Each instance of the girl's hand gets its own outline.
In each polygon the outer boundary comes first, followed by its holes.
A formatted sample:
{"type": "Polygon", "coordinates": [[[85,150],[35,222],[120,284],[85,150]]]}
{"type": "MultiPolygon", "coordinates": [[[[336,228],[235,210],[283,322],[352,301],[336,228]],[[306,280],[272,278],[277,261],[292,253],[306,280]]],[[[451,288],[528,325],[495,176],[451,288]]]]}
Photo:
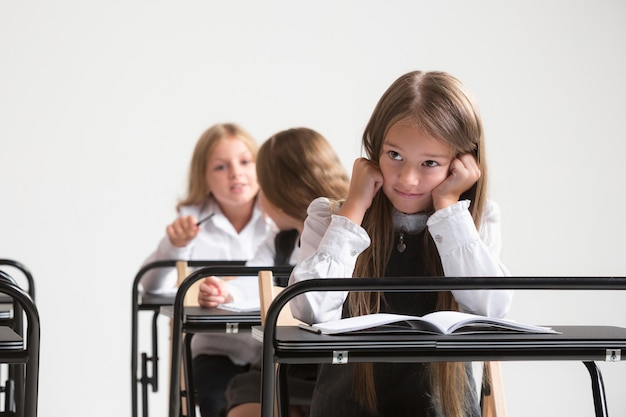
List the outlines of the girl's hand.
{"type": "Polygon", "coordinates": [[[338,214],[347,217],[355,223],[360,225],[367,210],[371,205],[373,199],[383,184],[383,177],[379,167],[366,158],[357,158],[353,165],[353,170],[348,195],[338,214]]]}
{"type": "Polygon", "coordinates": [[[203,282],[200,284],[198,296],[198,302],[201,307],[208,308],[212,308],[225,303],[232,302],[232,297],[229,293],[227,283],[223,280],[215,276],[205,277],[203,282]]]}
{"type": "Polygon", "coordinates": [[[182,248],[186,246],[196,237],[200,230],[200,227],[196,225],[197,219],[192,215],[188,216],[180,217],[171,224],[167,226],[166,231],[171,243],[176,247],[182,248]]]}
{"type": "Polygon", "coordinates": [[[461,195],[475,184],[481,176],[481,172],[474,154],[467,153],[459,156],[452,161],[450,165],[450,173],[448,177],[432,191],[433,202],[435,210],[447,207],[458,202],[461,195]]]}

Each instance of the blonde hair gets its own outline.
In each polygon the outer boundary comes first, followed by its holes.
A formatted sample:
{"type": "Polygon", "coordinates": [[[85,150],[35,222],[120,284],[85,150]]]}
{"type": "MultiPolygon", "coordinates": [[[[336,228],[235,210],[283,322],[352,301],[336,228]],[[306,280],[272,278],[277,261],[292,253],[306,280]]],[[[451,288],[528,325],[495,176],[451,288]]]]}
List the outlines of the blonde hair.
{"type": "Polygon", "coordinates": [[[275,206],[291,217],[304,223],[307,213],[307,209],[312,200],[318,197],[327,197],[331,199],[340,199],[346,196],[349,185],[349,178],[339,158],[330,144],[320,133],[308,128],[300,127],[286,130],[277,133],[268,139],[261,145],[257,157],[257,179],[260,187],[267,199],[275,206]]]}
{"type": "MultiPolygon", "coordinates": [[[[374,110],[363,134],[363,147],[369,159],[378,164],[384,139],[391,126],[400,121],[409,122],[428,135],[439,139],[451,145],[456,155],[469,152],[475,155],[482,174],[478,182],[462,195],[461,199],[471,200],[470,209],[475,225],[479,227],[486,198],[487,168],[484,156],[484,137],[480,115],[472,97],[459,80],[444,72],[428,72],[414,71],[401,76],[385,91],[374,110]]],[[[365,216],[362,225],[371,238],[372,244],[357,259],[354,276],[365,277],[383,277],[393,248],[394,232],[392,217],[392,205],[384,193],[378,192],[365,216]]],[[[466,399],[468,395],[467,376],[464,363],[432,363],[429,367],[435,405],[448,417],[465,416],[467,409],[466,399]]],[[[357,364],[355,381],[363,381],[354,389],[359,401],[371,410],[376,411],[376,396],[373,380],[373,369],[371,364],[357,364]]],[[[381,293],[354,292],[349,295],[350,315],[359,315],[380,311],[381,293]]],[[[439,255],[429,233],[425,233],[426,271],[430,276],[443,276],[439,255]]],[[[450,291],[438,294],[437,309],[459,309],[450,291]]]]}
{"type": "Polygon", "coordinates": [[[216,146],[223,140],[235,138],[240,140],[245,144],[256,160],[258,148],[256,143],[252,136],[241,127],[233,123],[214,124],[201,135],[196,144],[193,152],[189,169],[187,195],[179,201],[176,207],[178,211],[181,206],[190,205],[198,205],[206,202],[210,197],[205,178],[206,171],[208,162],[216,146]]]}

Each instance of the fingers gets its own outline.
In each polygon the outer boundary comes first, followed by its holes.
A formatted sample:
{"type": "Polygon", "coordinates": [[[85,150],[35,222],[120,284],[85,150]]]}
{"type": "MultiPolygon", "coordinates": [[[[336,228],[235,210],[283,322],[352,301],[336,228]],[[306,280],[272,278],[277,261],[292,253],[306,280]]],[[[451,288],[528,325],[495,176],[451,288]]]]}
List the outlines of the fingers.
{"type": "Polygon", "coordinates": [[[184,247],[196,237],[200,229],[200,227],[196,225],[196,220],[195,216],[185,216],[177,218],[172,224],[167,226],[166,231],[169,238],[172,244],[177,247],[184,247]]]}
{"type": "Polygon", "coordinates": [[[466,178],[468,182],[471,182],[470,187],[479,179],[481,175],[481,171],[475,156],[469,153],[461,155],[452,162],[452,170],[455,169],[462,170],[462,176],[466,178]]]}
{"type": "Polygon", "coordinates": [[[379,167],[366,158],[359,158],[355,160],[349,188],[348,195],[339,213],[341,215],[350,218],[353,222],[360,224],[365,213],[371,205],[373,199],[383,184],[383,177],[379,167]]]}
{"type": "Polygon", "coordinates": [[[204,278],[204,281],[199,285],[198,301],[200,306],[210,308],[232,301],[232,297],[230,296],[226,282],[219,278],[214,276],[204,278]]]}
{"type": "Polygon", "coordinates": [[[468,190],[477,182],[481,175],[480,168],[476,159],[472,154],[467,153],[461,155],[453,160],[450,165],[450,175],[432,191],[433,205],[436,210],[449,206],[459,201],[461,195],[468,190]]]}

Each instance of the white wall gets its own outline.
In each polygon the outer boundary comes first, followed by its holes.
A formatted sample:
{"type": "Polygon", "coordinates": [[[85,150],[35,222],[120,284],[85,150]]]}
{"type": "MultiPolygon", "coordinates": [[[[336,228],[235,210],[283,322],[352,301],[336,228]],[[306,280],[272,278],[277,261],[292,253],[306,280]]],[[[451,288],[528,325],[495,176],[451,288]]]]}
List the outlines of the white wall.
{"type": "MultiPolygon", "coordinates": [[[[432,1],[147,1],[100,1],[0,1],[0,189],[2,193],[0,255],[25,262],[35,274],[43,332],[39,407],[41,416],[121,416],[130,414],[130,315],[132,278],[175,215],[174,204],[183,191],[191,149],[202,131],[214,122],[235,121],[249,129],[260,142],[278,130],[299,125],[315,128],[332,140],[348,169],[360,152],[359,137],[379,94],[401,73],[415,69],[450,71],[464,81],[477,97],[485,121],[492,178],[492,196],[503,206],[504,261],[515,275],[623,275],[626,271],[623,216],[626,139],[623,127],[626,91],[626,3],[620,0],[432,1]]],[[[593,413],[588,377],[581,363],[504,363],[504,375],[510,416],[586,416],[593,413]]],[[[511,318],[536,323],[600,323],[626,326],[624,294],[518,292],[511,318]]],[[[611,415],[625,415],[626,401],[620,389],[626,373],[624,364],[602,364],[611,415]]],[[[166,416],[166,369],[159,394],[152,405],[151,416],[166,416]]]]}

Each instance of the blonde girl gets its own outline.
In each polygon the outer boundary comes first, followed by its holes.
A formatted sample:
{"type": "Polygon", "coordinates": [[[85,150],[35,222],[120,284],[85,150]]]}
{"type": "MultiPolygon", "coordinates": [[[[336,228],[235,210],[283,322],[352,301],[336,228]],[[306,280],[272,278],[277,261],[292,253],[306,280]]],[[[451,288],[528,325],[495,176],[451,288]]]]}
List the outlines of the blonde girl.
{"type": "MultiPolygon", "coordinates": [[[[252,258],[265,238],[273,232],[274,225],[266,222],[257,200],[258,186],[256,174],[256,162],[257,146],[254,140],[245,130],[233,123],[215,124],[205,131],[197,142],[191,160],[187,193],[177,204],[178,217],[166,227],[166,235],[145,263],[166,259],[197,260],[248,260],[252,258]]],[[[203,417],[217,416],[224,403],[224,390],[231,377],[248,369],[249,365],[257,359],[251,339],[243,335],[214,335],[198,334],[193,337],[191,346],[193,359],[194,378],[198,393],[198,403],[203,417]]],[[[174,292],[177,280],[176,271],[161,268],[145,275],[141,282],[144,291],[155,293],[174,292]]]]}

